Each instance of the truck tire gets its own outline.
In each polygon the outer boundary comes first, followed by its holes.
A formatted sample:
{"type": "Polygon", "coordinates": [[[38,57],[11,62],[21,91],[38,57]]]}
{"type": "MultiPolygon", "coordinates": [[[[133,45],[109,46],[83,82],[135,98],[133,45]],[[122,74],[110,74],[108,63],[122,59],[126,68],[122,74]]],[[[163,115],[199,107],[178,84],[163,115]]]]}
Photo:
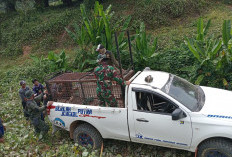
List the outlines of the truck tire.
{"type": "Polygon", "coordinates": [[[198,149],[197,157],[232,157],[232,141],[225,139],[215,138],[217,139],[213,139],[206,141],[199,146],[198,149]]]}
{"type": "Polygon", "coordinates": [[[89,144],[92,145],[93,149],[99,149],[101,147],[103,140],[100,134],[95,128],[88,124],[82,124],[78,126],[74,131],[73,138],[74,136],[74,141],[80,145],[85,147],[89,145],[89,144]]]}

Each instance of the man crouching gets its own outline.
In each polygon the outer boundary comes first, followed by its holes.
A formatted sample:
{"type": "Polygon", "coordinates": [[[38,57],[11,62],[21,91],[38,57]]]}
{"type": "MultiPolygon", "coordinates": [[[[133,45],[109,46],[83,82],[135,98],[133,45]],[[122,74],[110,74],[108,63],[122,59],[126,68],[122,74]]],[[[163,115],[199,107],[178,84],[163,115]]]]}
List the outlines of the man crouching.
{"type": "MultiPolygon", "coordinates": [[[[49,126],[44,122],[46,121],[41,120],[41,113],[47,108],[47,104],[45,103],[47,98],[45,97],[47,96],[42,93],[39,95],[35,97],[34,96],[34,92],[30,90],[26,91],[25,95],[27,99],[27,104],[26,104],[28,111],[31,123],[32,124],[33,124],[35,131],[35,133],[40,133],[39,138],[40,141],[42,139],[44,135],[46,135],[49,129],[49,126]],[[42,107],[40,107],[38,106],[36,102],[41,101],[42,99],[43,97],[44,103],[42,107]]],[[[44,93],[46,93],[45,91],[44,93]]]]}

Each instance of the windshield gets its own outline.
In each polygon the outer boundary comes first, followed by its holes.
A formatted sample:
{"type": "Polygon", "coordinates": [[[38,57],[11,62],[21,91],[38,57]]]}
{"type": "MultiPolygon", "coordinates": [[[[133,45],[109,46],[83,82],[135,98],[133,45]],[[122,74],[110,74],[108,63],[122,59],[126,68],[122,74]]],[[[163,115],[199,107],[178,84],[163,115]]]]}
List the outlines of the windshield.
{"type": "Polygon", "coordinates": [[[187,107],[189,110],[194,111],[199,111],[202,107],[204,103],[204,94],[202,89],[198,86],[196,86],[183,79],[171,74],[170,75],[168,82],[163,86],[161,90],[175,99],[187,107]]]}

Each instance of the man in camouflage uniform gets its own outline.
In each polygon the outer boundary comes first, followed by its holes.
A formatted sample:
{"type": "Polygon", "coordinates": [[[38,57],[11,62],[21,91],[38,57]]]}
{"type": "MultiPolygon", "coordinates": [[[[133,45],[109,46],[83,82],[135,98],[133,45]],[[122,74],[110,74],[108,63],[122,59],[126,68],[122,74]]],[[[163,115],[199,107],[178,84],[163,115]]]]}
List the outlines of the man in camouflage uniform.
{"type": "Polygon", "coordinates": [[[19,90],[19,95],[21,99],[22,104],[23,108],[24,116],[28,121],[29,114],[28,116],[26,105],[26,101],[27,101],[25,96],[25,92],[29,90],[30,90],[30,88],[26,86],[26,82],[24,81],[20,81],[20,83],[19,83],[21,87],[19,90]]]}
{"type": "Polygon", "coordinates": [[[96,50],[97,51],[99,52],[98,58],[100,58],[101,55],[105,55],[105,57],[109,59],[108,62],[109,65],[114,67],[116,70],[119,69],[119,64],[117,60],[115,58],[114,54],[110,51],[106,50],[106,48],[101,44],[99,44],[96,50]]]}
{"type": "Polygon", "coordinates": [[[113,107],[117,107],[117,102],[114,96],[111,91],[112,83],[112,81],[116,81],[117,83],[122,85],[125,87],[126,84],[129,84],[129,82],[126,82],[118,76],[116,70],[106,62],[108,62],[109,59],[105,57],[107,56],[102,55],[100,59],[98,56],[98,61],[100,65],[94,69],[94,73],[97,80],[97,95],[100,101],[100,106],[106,106],[113,107]]]}
{"type": "Polygon", "coordinates": [[[27,99],[27,107],[31,123],[33,124],[35,131],[35,133],[40,133],[39,140],[46,134],[47,134],[48,130],[49,130],[49,126],[44,122],[46,121],[41,120],[41,112],[42,112],[46,109],[47,105],[46,107],[47,104],[44,104],[44,106],[40,107],[37,105],[36,101],[41,101],[43,97],[44,103],[46,100],[46,95],[42,95],[44,94],[42,93],[36,97],[34,97],[34,92],[30,90],[29,90],[27,91],[26,91],[25,95],[27,99]]]}

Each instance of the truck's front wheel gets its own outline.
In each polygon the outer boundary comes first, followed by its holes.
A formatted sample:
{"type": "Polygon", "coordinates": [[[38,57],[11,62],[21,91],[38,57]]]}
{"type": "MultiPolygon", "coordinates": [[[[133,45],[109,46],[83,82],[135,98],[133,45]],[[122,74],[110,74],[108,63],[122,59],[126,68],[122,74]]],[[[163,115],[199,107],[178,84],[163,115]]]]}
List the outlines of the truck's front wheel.
{"type": "Polygon", "coordinates": [[[85,147],[89,145],[90,145],[95,149],[97,149],[101,147],[102,143],[102,141],[103,141],[101,136],[97,130],[95,128],[88,124],[82,124],[78,126],[74,131],[74,141],[78,143],[80,145],[85,147]]]}
{"type": "Polygon", "coordinates": [[[217,139],[213,139],[206,141],[200,145],[198,149],[198,153],[197,156],[200,157],[232,157],[232,142],[229,140],[223,139],[219,139],[219,138],[217,139]]]}

